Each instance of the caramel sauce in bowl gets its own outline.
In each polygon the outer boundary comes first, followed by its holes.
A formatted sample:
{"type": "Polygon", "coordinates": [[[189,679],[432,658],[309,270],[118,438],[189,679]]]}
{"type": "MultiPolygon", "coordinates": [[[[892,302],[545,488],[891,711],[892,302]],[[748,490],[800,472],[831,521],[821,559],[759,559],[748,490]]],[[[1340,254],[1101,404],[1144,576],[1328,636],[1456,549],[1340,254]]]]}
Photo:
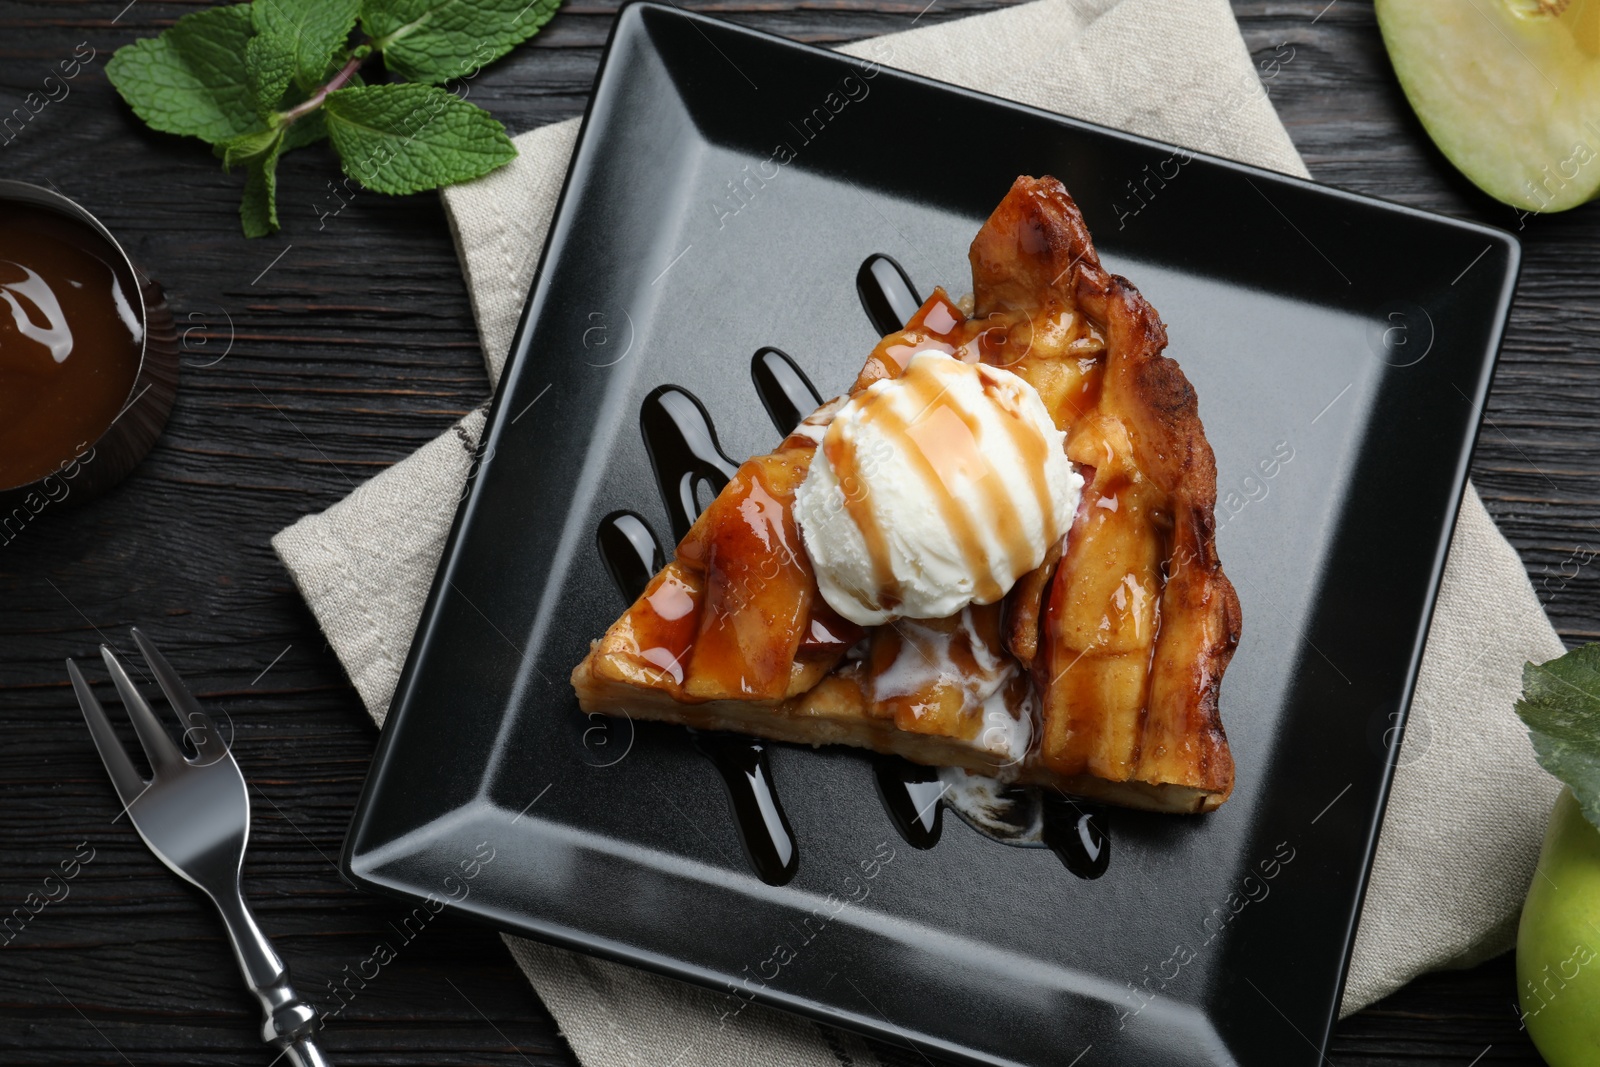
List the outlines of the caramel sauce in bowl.
{"type": "Polygon", "coordinates": [[[54,191],[22,182],[0,180],[0,545],[9,541],[47,507],[91,498],[118,483],[145,456],[163,428],[176,394],[179,346],[174,321],[160,286],[139,274],[114,236],[85,209],[54,191]]]}

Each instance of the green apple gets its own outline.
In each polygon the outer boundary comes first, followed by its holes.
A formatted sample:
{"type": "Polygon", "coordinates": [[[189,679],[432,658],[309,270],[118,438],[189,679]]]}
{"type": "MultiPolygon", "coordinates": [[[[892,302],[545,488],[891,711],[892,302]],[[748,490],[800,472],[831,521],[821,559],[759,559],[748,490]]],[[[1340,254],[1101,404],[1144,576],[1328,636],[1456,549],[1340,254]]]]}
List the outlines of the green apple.
{"type": "Polygon", "coordinates": [[[1570,789],[1561,790],[1548,826],[1536,872],[1521,917],[1517,942],[1517,980],[1523,1020],[1538,1049],[1551,1067],[1600,1067],[1600,831],[1588,821],[1570,789]]]}
{"type": "Polygon", "coordinates": [[[1600,0],[1375,0],[1378,21],[1393,67],[1413,109],[1437,146],[1462,173],[1493,198],[1530,212],[1558,212],[1585,202],[1600,192],[1600,0]]]}

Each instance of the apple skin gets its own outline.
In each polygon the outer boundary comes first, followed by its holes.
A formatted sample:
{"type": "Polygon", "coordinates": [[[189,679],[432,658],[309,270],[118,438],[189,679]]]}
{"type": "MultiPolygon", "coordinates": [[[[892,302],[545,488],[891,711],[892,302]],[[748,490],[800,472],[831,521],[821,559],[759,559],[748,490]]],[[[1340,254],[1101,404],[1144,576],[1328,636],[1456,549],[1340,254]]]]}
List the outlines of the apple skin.
{"type": "Polygon", "coordinates": [[[1587,821],[1570,789],[1563,788],[1552,811],[1536,872],[1520,920],[1517,943],[1517,983],[1524,1024],[1549,1067],[1600,1067],[1600,831],[1587,821]]]}

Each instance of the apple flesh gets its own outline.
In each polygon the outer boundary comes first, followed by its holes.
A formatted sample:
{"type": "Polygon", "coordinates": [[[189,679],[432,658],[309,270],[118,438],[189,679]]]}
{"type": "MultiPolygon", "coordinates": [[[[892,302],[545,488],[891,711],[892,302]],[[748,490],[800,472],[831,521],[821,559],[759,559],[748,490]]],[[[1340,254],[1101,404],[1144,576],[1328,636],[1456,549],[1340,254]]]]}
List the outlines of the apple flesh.
{"type": "Polygon", "coordinates": [[[1600,1067],[1600,831],[1588,822],[1570,789],[1562,789],[1552,813],[1534,878],[1521,916],[1517,942],[1517,979],[1523,1022],[1549,1067],[1600,1067]]]}
{"type": "Polygon", "coordinates": [[[1379,27],[1398,79],[1420,121],[1445,156],[1484,192],[1503,202],[1530,212],[1555,212],[1579,205],[1600,192],[1600,0],[1375,0],[1379,27]]]}

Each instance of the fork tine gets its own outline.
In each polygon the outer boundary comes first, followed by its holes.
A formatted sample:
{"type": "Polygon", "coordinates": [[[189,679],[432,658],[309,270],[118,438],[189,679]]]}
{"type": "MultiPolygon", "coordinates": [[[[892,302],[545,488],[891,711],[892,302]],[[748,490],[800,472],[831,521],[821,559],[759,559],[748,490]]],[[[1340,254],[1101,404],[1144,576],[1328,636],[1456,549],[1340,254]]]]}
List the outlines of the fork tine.
{"type": "Polygon", "coordinates": [[[185,683],[150,639],[146,637],[138,627],[132,627],[132,634],[164,694],[177,715],[184,730],[184,736],[195,748],[197,755],[204,760],[219,756],[224,749],[222,738],[214,723],[200,706],[185,683]]]}
{"type": "Polygon", "coordinates": [[[162,770],[183,762],[183,756],[142,695],[127,674],[120,661],[108,646],[101,645],[101,654],[153,769],[158,776],[162,770]]]}
{"type": "Polygon", "coordinates": [[[125,808],[133,802],[145,788],[145,783],[134,767],[116,735],[103,708],[81,673],[74,660],[68,658],[65,663],[82,712],[100,757],[125,808]]]}

